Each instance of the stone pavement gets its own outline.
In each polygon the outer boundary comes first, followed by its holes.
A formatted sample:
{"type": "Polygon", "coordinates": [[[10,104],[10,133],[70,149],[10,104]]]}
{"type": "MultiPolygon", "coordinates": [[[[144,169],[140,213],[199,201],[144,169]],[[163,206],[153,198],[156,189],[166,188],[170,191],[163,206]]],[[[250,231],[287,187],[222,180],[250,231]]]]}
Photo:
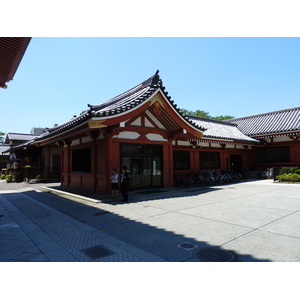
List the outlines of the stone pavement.
{"type": "MultiPolygon", "coordinates": [[[[31,185],[10,183],[0,186],[0,238],[1,242],[0,249],[0,261],[5,262],[11,261],[20,262],[45,262],[49,261],[54,262],[87,262],[91,261],[112,262],[119,262],[160,261],[161,259],[125,243],[108,235],[101,231],[79,221],[35,199],[31,194],[36,194],[31,185]],[[8,186],[10,188],[17,187],[17,190],[7,190],[8,186]]],[[[53,196],[45,193],[38,193],[44,201],[53,201],[53,196]]],[[[54,197],[54,200],[63,202],[66,200],[54,197]]],[[[82,205],[78,207],[82,210],[82,205]]],[[[38,188],[37,184],[34,188],[38,188]]]]}
{"type": "Polygon", "coordinates": [[[300,262],[300,185],[275,183],[271,180],[260,180],[207,188],[165,189],[129,193],[129,203],[121,203],[120,199],[114,200],[108,195],[103,195],[91,192],[84,192],[54,184],[0,183],[0,261],[92,261],[96,262],[113,261],[147,261],[196,262],[205,261],[199,253],[205,249],[218,249],[229,251],[237,256],[237,261],[260,262],[300,262]]]}

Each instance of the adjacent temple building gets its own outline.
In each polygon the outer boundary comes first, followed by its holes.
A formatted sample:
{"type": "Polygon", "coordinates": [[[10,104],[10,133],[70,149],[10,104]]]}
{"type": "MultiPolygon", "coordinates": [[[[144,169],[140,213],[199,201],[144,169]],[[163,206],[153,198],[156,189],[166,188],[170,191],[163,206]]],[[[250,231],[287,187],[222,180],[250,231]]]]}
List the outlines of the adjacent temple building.
{"type": "Polygon", "coordinates": [[[241,173],[244,178],[248,177],[250,170],[284,166],[300,166],[300,107],[293,108],[225,121],[219,121],[183,114],[168,94],[157,71],[153,76],[127,91],[101,104],[88,105],[88,109],[66,123],[50,128],[44,133],[10,149],[11,162],[18,161],[18,171],[24,170],[27,164],[27,174],[31,166],[35,167],[33,176],[39,175],[43,178],[59,177],[62,185],[92,190],[104,193],[110,192],[110,170],[126,165],[132,174],[131,189],[160,188],[172,187],[174,183],[174,173],[187,173],[192,174],[200,170],[209,169],[233,170],[241,173]]]}

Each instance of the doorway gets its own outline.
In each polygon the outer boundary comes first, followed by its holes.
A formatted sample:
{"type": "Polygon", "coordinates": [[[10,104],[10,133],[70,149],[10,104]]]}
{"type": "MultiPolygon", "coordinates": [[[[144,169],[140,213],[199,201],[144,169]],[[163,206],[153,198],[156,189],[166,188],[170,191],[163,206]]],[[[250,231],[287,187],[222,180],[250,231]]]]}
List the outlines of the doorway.
{"type": "Polygon", "coordinates": [[[240,155],[230,155],[230,170],[231,170],[238,173],[242,174],[242,156],[240,155]]]}
{"type": "Polygon", "coordinates": [[[127,144],[123,143],[125,144],[121,144],[121,165],[127,165],[128,170],[132,177],[130,184],[130,189],[133,190],[152,188],[158,188],[162,187],[162,146],[158,145],[153,145],[127,144]]]}

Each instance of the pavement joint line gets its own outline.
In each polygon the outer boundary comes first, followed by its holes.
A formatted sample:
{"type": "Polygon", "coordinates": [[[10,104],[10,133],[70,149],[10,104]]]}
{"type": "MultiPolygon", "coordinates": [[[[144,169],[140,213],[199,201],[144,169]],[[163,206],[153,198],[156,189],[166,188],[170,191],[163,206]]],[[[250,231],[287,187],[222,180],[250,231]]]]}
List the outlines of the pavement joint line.
{"type": "MultiPolygon", "coordinates": [[[[192,214],[189,214],[184,212],[176,211],[178,213],[185,215],[194,217],[207,220],[213,221],[215,222],[227,224],[239,227],[248,228],[254,230],[258,228],[254,228],[249,226],[241,225],[237,224],[224,221],[214,219],[201,216],[196,216],[192,214]]],[[[264,224],[263,226],[265,226],[264,224]]]]}
{"type": "Polygon", "coordinates": [[[231,240],[226,242],[226,243],[221,244],[220,247],[221,247],[224,245],[231,243],[231,242],[236,240],[244,236],[254,232],[257,231],[262,231],[270,233],[275,235],[279,235],[288,237],[298,239],[300,239],[299,237],[295,237],[279,233],[275,233],[262,228],[268,225],[278,221],[287,217],[293,214],[300,212],[300,210],[298,210],[291,213],[281,217],[275,220],[269,222],[265,224],[258,227],[254,228],[248,232],[245,233],[231,240]]]}
{"type": "Polygon", "coordinates": [[[264,229],[259,228],[258,230],[272,234],[277,235],[283,236],[286,237],[293,238],[299,240],[300,238],[300,237],[297,237],[285,234],[272,232],[264,229]]]}

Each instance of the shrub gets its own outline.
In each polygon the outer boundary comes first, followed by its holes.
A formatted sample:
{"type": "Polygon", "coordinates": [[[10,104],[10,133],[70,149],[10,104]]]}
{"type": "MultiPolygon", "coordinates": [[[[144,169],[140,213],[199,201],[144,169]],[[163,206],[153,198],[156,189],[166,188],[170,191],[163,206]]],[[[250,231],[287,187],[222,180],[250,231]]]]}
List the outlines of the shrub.
{"type": "Polygon", "coordinates": [[[1,180],[4,180],[6,176],[7,175],[2,174],[0,177],[1,180]]]}
{"type": "Polygon", "coordinates": [[[286,174],[278,175],[277,178],[280,182],[300,182],[300,175],[295,173],[290,173],[286,174]]]}
{"type": "Polygon", "coordinates": [[[282,167],[280,170],[280,175],[286,174],[290,174],[290,173],[294,174],[295,173],[300,175],[300,169],[299,169],[296,167],[282,167]]]}
{"type": "Polygon", "coordinates": [[[295,173],[291,174],[291,181],[294,182],[300,182],[300,175],[299,175],[295,173]]]}
{"type": "Polygon", "coordinates": [[[7,182],[11,182],[12,180],[12,175],[10,174],[11,175],[7,175],[6,174],[5,179],[7,182]]]}

